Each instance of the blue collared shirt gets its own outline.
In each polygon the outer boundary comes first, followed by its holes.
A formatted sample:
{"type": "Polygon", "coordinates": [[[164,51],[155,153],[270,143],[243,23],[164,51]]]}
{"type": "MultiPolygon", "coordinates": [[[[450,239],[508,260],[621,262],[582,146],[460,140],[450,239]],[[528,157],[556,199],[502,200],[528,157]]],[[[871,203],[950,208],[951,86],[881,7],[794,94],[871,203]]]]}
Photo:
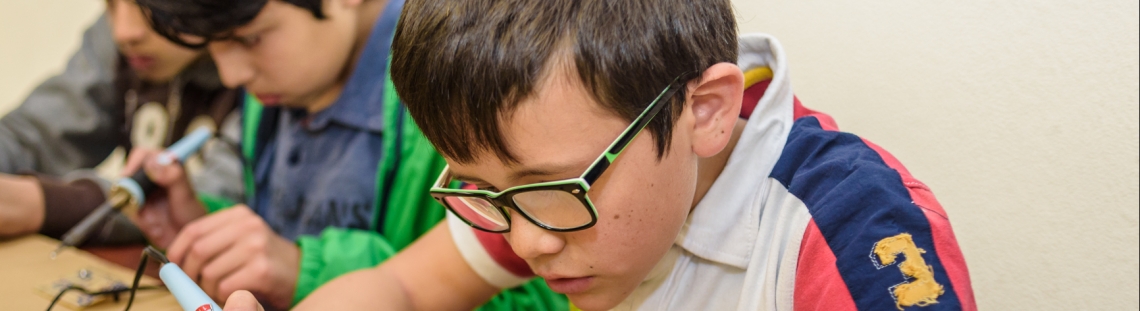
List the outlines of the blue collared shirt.
{"type": "Polygon", "coordinates": [[[404,0],[392,0],[378,19],[348,81],[337,100],[325,110],[310,114],[303,110],[281,109],[274,134],[268,136],[264,150],[259,156],[254,167],[257,188],[255,202],[250,206],[266,220],[270,227],[283,237],[294,240],[300,235],[317,235],[327,227],[368,229],[372,219],[378,166],[384,155],[382,142],[384,81],[391,40],[404,0]]]}

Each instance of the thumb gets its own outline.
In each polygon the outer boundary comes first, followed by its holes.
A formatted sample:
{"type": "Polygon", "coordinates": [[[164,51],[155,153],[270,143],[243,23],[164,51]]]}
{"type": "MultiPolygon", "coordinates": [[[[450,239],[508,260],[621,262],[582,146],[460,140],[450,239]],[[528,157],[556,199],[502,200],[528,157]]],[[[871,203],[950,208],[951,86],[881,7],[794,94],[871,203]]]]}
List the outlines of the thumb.
{"type": "Polygon", "coordinates": [[[183,183],[188,183],[183,167],[173,155],[168,153],[161,153],[146,162],[144,168],[151,181],[164,188],[173,188],[179,186],[183,183]]]}
{"type": "Polygon", "coordinates": [[[144,163],[148,161],[153,161],[152,159],[161,152],[160,150],[141,147],[136,147],[129,152],[127,159],[120,174],[123,177],[131,177],[135,172],[144,167],[144,163]]]}
{"type": "Polygon", "coordinates": [[[264,311],[264,309],[258,302],[254,296],[249,291],[239,290],[231,294],[226,301],[223,309],[229,311],[264,311]]]}
{"type": "Polygon", "coordinates": [[[165,189],[166,200],[177,223],[180,226],[206,212],[197,199],[196,194],[182,165],[167,152],[156,157],[155,161],[148,162],[145,168],[148,176],[154,184],[161,188],[165,189]]]}

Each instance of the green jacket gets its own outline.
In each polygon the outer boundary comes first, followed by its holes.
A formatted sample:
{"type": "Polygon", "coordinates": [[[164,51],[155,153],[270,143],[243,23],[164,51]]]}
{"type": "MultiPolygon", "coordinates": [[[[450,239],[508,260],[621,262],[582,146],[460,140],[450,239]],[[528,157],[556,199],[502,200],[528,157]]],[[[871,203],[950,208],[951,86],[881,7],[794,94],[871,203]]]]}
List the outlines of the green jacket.
{"type": "MultiPolygon", "coordinates": [[[[390,80],[386,78],[384,106],[384,156],[377,173],[376,192],[371,230],[332,228],[325,229],[319,236],[301,236],[297,241],[301,254],[300,269],[295,290],[294,305],[321,285],[343,274],[365,268],[374,267],[404,248],[444,219],[446,210],[427,193],[446,163],[422,134],[402,105],[390,80]],[[380,219],[384,220],[383,226],[379,226],[380,219]],[[382,233],[375,230],[382,227],[382,233]]],[[[568,310],[565,296],[552,293],[541,279],[537,278],[526,284],[504,291],[483,306],[480,310],[568,310]]],[[[245,98],[242,143],[242,152],[246,163],[256,163],[256,149],[261,139],[259,133],[264,108],[254,96],[248,94],[245,98]]],[[[231,206],[232,202],[203,195],[202,199],[210,213],[231,206]]],[[[244,172],[247,200],[254,198],[255,188],[251,165],[245,165],[244,172]]]]}

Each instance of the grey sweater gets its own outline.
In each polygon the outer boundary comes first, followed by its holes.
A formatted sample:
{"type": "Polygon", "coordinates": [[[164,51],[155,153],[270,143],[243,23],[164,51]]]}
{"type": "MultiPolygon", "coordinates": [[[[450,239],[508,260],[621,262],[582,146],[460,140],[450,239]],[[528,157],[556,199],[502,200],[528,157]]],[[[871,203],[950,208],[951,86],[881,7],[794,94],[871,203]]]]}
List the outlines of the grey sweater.
{"type": "Polygon", "coordinates": [[[109,155],[117,146],[115,116],[122,114],[123,105],[114,101],[114,75],[118,54],[105,16],[85,31],[81,48],[69,60],[64,72],[49,79],[34,89],[19,107],[0,119],[0,172],[7,173],[31,171],[55,175],[62,175],[77,169],[93,167],[109,155]]]}

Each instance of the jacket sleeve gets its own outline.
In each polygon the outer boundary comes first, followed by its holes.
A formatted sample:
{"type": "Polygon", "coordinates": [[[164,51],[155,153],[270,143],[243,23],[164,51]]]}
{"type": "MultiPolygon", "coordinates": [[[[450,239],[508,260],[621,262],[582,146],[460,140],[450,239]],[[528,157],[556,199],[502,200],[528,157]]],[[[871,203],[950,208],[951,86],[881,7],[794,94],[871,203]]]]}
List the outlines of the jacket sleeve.
{"type": "Polygon", "coordinates": [[[790,133],[780,159],[770,176],[801,202],[811,217],[805,228],[800,246],[794,281],[794,310],[977,310],[967,267],[950,225],[948,216],[927,186],[912,176],[894,156],[869,141],[849,133],[840,132],[816,116],[808,115],[797,120],[790,133]]]}
{"type": "Polygon", "coordinates": [[[297,241],[301,254],[300,268],[293,303],[299,302],[309,294],[321,285],[339,276],[356,270],[376,266],[393,255],[395,251],[384,237],[374,232],[353,229],[333,228],[327,228],[318,236],[300,236],[297,241]]]}
{"type": "Polygon", "coordinates": [[[69,60],[64,72],[49,79],[34,89],[21,105],[0,120],[0,172],[13,173],[20,171],[31,171],[59,175],[75,169],[95,166],[116,147],[115,124],[119,123],[122,107],[114,102],[114,76],[117,53],[105,15],[85,31],[81,47],[69,60]]]}
{"type": "Polygon", "coordinates": [[[43,192],[44,212],[44,220],[39,233],[59,240],[63,234],[78,223],[106,200],[105,193],[110,184],[88,171],[76,171],[62,179],[44,175],[33,175],[37,180],[43,192]]]}

